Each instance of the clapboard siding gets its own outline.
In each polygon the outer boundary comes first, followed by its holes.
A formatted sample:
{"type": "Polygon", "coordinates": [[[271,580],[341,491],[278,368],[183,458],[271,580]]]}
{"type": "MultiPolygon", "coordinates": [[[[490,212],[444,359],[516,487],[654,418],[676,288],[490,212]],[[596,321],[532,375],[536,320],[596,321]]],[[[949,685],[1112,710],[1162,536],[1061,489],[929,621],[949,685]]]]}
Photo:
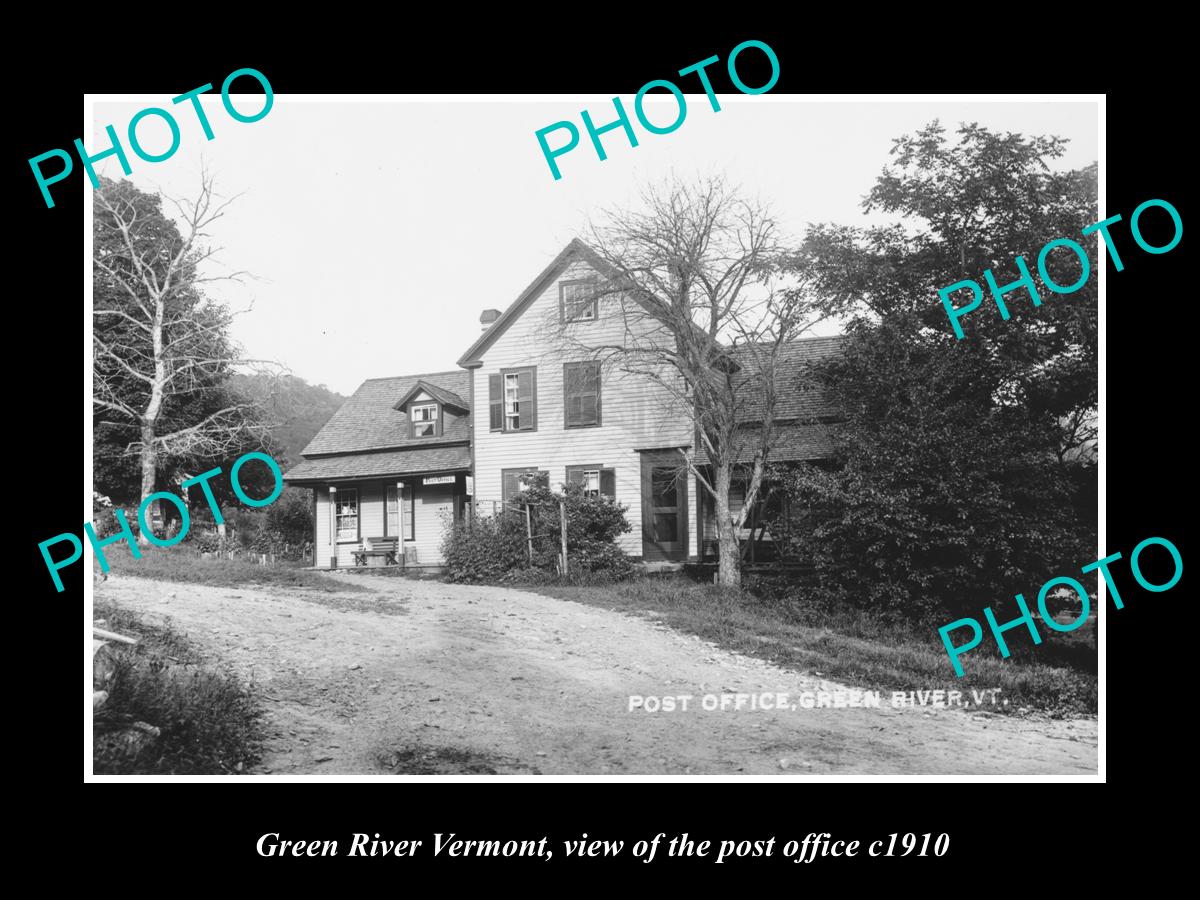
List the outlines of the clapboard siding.
{"type": "Polygon", "coordinates": [[[360,532],[362,537],[367,538],[384,536],[384,520],[383,487],[381,482],[367,482],[359,485],[360,491],[360,532]]]}
{"type": "Polygon", "coordinates": [[[441,565],[443,561],[441,546],[442,540],[453,520],[454,496],[454,484],[439,485],[419,485],[416,489],[413,527],[415,534],[414,539],[405,541],[406,547],[415,547],[417,552],[416,565],[441,565]]]}
{"type": "MultiPolygon", "coordinates": [[[[507,468],[533,467],[548,470],[554,488],[565,480],[567,465],[598,463],[615,469],[616,501],[629,506],[627,515],[634,529],[620,539],[623,549],[635,556],[641,556],[641,461],[637,449],[691,445],[691,428],[688,417],[672,406],[669,395],[645,377],[616,371],[606,366],[602,374],[600,426],[566,429],[564,425],[564,363],[588,358],[583,351],[564,350],[553,334],[559,319],[559,282],[590,277],[596,273],[585,263],[578,261],[567,267],[483,355],[483,364],[473,370],[475,462],[475,501],[481,513],[488,514],[502,502],[501,471],[507,468]],[[519,366],[537,366],[537,431],[504,433],[490,432],[487,411],[489,396],[488,376],[519,366]]],[[[624,326],[617,301],[601,299],[598,320],[576,328],[578,339],[594,346],[624,342],[624,326]]],[[[695,554],[696,492],[688,487],[689,554],[695,554]]]]}
{"type": "Polygon", "coordinates": [[[331,554],[331,509],[329,499],[329,491],[327,487],[323,486],[314,489],[316,500],[316,520],[314,524],[314,565],[321,567],[328,567],[331,554]]]}

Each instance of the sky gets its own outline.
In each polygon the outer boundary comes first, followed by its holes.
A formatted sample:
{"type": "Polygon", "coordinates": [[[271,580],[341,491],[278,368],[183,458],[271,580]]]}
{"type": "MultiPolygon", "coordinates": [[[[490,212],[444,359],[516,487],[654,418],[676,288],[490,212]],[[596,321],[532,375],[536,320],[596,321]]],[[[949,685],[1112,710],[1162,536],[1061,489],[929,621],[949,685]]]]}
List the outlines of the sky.
{"type": "MultiPolygon", "coordinates": [[[[238,197],[212,229],[212,243],[220,248],[208,275],[247,270],[254,277],[241,284],[213,281],[207,292],[239,311],[233,334],[248,357],[275,360],[306,380],[348,395],[366,378],[451,370],[479,333],[481,310],[507,308],[568,242],[606,208],[634,203],[639,187],[673,173],[685,177],[723,173],[747,195],[769,202],[784,234],[798,240],[809,223],[872,224],[885,218],[863,215],[861,201],[886,163],[893,139],[938,119],[950,130],[964,121],[999,130],[1066,137],[1070,142],[1058,168],[1084,167],[1098,157],[1098,110],[1095,102],[814,102],[811,97],[718,95],[720,112],[702,95],[688,95],[684,124],[668,135],[649,134],[633,119],[640,145],[632,148],[620,128],[602,136],[609,158],[599,161],[580,122],[580,109],[588,109],[598,127],[616,117],[610,96],[491,99],[306,99],[277,95],[270,113],[255,123],[239,123],[225,113],[219,96],[203,103],[215,136],[207,141],[189,105],[176,107],[181,146],[166,162],[148,163],[129,152],[132,174],[125,177],[112,157],[97,165],[97,171],[170,196],[194,196],[203,166],[215,177],[218,194],[238,197]],[[572,120],[582,133],[580,145],[557,160],[563,177],[555,181],[535,138],[535,131],[561,120],[572,120]]],[[[169,107],[174,93],[140,95],[137,102],[95,101],[89,152],[107,148],[106,124],[123,136],[132,115],[147,106],[169,107]]],[[[138,139],[150,154],[170,144],[166,125],[151,115],[138,125],[138,139]]],[[[674,99],[646,102],[649,120],[666,125],[677,113],[674,99]]],[[[263,97],[234,97],[235,106],[249,115],[261,108],[263,97]]],[[[566,138],[559,132],[547,137],[553,147],[566,138]]],[[[632,119],[632,98],[621,98],[632,119]]]]}

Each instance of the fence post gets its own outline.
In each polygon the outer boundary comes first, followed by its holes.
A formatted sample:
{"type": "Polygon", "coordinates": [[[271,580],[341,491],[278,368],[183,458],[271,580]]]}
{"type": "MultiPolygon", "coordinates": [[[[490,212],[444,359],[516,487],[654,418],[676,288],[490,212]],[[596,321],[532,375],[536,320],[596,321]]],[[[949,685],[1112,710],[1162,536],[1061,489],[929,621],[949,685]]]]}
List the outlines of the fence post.
{"type": "Polygon", "coordinates": [[[568,576],[567,534],[567,521],[564,501],[560,501],[560,519],[561,541],[562,563],[562,574],[564,577],[568,576]]]}
{"type": "Polygon", "coordinates": [[[528,552],[529,560],[532,565],[533,559],[533,546],[531,524],[531,518],[530,507],[527,503],[525,506],[525,512],[527,532],[528,552]]]}

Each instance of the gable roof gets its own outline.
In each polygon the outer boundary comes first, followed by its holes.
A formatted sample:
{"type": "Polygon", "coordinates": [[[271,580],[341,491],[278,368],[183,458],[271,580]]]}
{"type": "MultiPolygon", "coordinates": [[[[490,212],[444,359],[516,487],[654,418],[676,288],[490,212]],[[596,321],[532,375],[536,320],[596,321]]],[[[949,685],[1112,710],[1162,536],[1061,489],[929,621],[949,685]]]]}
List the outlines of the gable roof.
{"type": "Polygon", "coordinates": [[[412,399],[423,392],[447,408],[455,408],[467,413],[469,409],[467,403],[456,393],[429,382],[419,377],[417,381],[413,386],[398,402],[393,405],[394,409],[402,411],[412,399]]]}
{"type": "Polygon", "coordinates": [[[460,396],[468,391],[470,375],[467,371],[458,371],[372,379],[366,380],[340,408],[304,449],[301,456],[308,457],[402,448],[427,448],[433,446],[466,442],[470,439],[466,404],[460,396]],[[453,404],[464,411],[462,416],[446,414],[443,419],[443,434],[436,438],[413,438],[409,436],[409,424],[406,412],[396,408],[397,399],[406,396],[422,383],[456,400],[453,404]]]}
{"type": "Polygon", "coordinates": [[[482,354],[504,334],[508,329],[544,291],[552,280],[558,276],[571,262],[578,258],[584,259],[606,277],[616,277],[615,269],[581,240],[574,238],[566,246],[485,332],[471,345],[458,361],[458,365],[469,368],[477,366],[481,363],[482,354]]]}
{"type": "MultiPolygon", "coordinates": [[[[780,347],[776,360],[777,397],[774,416],[774,441],[770,454],[771,461],[782,462],[827,459],[834,454],[836,428],[843,415],[820,385],[805,383],[805,372],[810,365],[827,359],[841,352],[844,335],[826,337],[811,337],[790,341],[780,347]]],[[[762,403],[755,397],[739,411],[742,439],[748,443],[756,442],[761,431],[762,403]]],[[[731,354],[747,377],[753,378],[761,359],[749,347],[735,348],[731,354]]],[[[710,461],[701,441],[696,451],[696,464],[705,465],[710,461]]]]}

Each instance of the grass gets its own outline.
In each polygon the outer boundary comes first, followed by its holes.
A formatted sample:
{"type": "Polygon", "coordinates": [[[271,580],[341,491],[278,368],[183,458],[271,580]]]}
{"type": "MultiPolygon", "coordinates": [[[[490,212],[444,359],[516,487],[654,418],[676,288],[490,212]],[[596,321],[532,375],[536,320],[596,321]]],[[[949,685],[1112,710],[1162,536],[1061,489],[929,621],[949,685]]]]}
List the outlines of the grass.
{"type": "Polygon", "coordinates": [[[110,696],[94,717],[93,765],[95,774],[236,774],[260,759],[262,739],[261,708],[253,692],[228,672],[212,667],[182,636],[167,627],[148,624],[134,614],[97,599],[94,615],[104,619],[104,628],[139,639],[138,646],[109,645],[115,664],[114,673],[105,686],[110,696]],[[158,740],[130,755],[107,738],[136,722],[143,722],[161,729],[158,740]]]}
{"type": "Polygon", "coordinates": [[[308,568],[303,564],[283,561],[261,565],[251,560],[205,557],[185,545],[167,548],[141,547],[142,558],[135,560],[124,544],[106,546],[105,555],[113,572],[153,580],[230,587],[244,587],[259,585],[308,590],[323,593],[369,593],[368,589],[342,578],[332,579],[308,568]]]}
{"type": "Polygon", "coordinates": [[[1040,628],[1044,643],[1034,647],[1026,631],[1005,633],[1013,656],[1005,661],[988,641],[961,657],[966,675],[957,679],[934,625],[896,624],[861,610],[824,611],[805,606],[801,599],[763,599],[746,592],[732,592],[678,577],[650,577],[604,586],[541,585],[527,588],[541,594],[651,618],[681,632],[696,635],[727,650],[761,658],[785,668],[879,691],[958,690],[968,699],[972,690],[1000,688],[996,706],[986,705],[985,711],[1012,714],[1025,710],[1045,712],[1054,717],[1096,714],[1098,695],[1094,627],[1060,635],[1040,628]]]}

